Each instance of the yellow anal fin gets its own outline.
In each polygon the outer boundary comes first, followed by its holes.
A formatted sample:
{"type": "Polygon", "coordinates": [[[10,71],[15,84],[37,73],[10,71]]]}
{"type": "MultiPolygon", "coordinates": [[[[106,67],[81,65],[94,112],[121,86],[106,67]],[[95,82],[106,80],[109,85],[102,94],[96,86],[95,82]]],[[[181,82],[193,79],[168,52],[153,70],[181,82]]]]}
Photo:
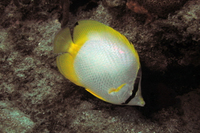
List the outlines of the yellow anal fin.
{"type": "Polygon", "coordinates": [[[127,83],[125,83],[121,85],[116,89],[114,88],[109,89],[108,92],[109,94],[113,92],[117,92],[121,90],[121,88],[127,83]]]}
{"type": "Polygon", "coordinates": [[[63,75],[72,82],[76,84],[77,85],[82,86],[82,85],[78,79],[78,78],[75,72],[73,64],[74,60],[74,59],[69,53],[66,53],[59,55],[56,60],[57,60],[57,66],[59,70],[62,74],[63,75]]]}
{"type": "Polygon", "coordinates": [[[105,99],[100,96],[89,89],[86,89],[87,91],[96,97],[104,101],[107,101],[105,99]]]}

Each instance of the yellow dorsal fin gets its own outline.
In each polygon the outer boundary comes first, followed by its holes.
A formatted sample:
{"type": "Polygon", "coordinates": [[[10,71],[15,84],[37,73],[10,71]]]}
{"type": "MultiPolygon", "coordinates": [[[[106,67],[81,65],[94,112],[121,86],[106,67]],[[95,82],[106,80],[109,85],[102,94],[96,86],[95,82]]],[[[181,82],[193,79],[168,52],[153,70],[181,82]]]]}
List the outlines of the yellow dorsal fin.
{"type": "Polygon", "coordinates": [[[113,92],[119,92],[117,91],[121,90],[121,88],[125,85],[127,84],[125,83],[121,85],[116,89],[114,88],[109,89],[108,92],[109,94],[113,92]]]}
{"type": "Polygon", "coordinates": [[[86,88],[87,91],[96,97],[104,101],[107,101],[105,99],[100,96],[89,89],[86,88]]]}
{"type": "Polygon", "coordinates": [[[54,43],[54,53],[61,53],[68,52],[68,50],[71,44],[73,44],[70,31],[68,27],[66,28],[65,28],[59,31],[57,35],[55,36],[54,43]]]}
{"type": "Polygon", "coordinates": [[[111,39],[117,39],[123,42],[133,53],[136,57],[139,62],[139,57],[133,45],[133,44],[130,43],[126,37],[117,31],[110,27],[97,21],[91,20],[80,20],[79,22],[78,20],[78,25],[75,26],[73,35],[73,39],[74,43],[78,45],[83,44],[89,39],[89,40],[91,39],[95,40],[95,38],[101,37],[101,40],[103,36],[106,36],[105,33],[108,33],[114,37],[114,38],[111,39]]]}
{"type": "Polygon", "coordinates": [[[79,43],[79,38],[85,38],[86,41],[88,38],[93,39],[96,39],[94,38],[100,36],[101,38],[102,39],[105,35],[106,37],[105,33],[110,33],[108,34],[112,35],[118,39],[119,39],[125,43],[126,44],[130,44],[128,40],[127,41],[126,37],[121,34],[117,31],[110,27],[97,21],[91,20],[80,20],[79,22],[78,20],[78,25],[75,27],[73,37],[74,43],[79,43]],[[90,37],[91,35],[91,38],[90,37]]]}

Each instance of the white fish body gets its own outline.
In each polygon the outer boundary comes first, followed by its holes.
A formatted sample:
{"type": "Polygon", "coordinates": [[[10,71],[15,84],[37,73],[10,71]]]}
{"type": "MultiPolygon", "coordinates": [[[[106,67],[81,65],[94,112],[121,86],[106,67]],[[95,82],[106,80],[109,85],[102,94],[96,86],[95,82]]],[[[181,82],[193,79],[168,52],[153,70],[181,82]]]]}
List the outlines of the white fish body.
{"type": "Polygon", "coordinates": [[[105,101],[113,104],[124,105],[133,105],[144,106],[145,103],[141,95],[141,74],[139,58],[137,53],[134,47],[125,37],[115,30],[103,24],[96,21],[90,20],[83,20],[78,22],[78,25],[75,26],[73,34],[73,40],[72,40],[69,28],[66,28],[60,31],[55,38],[54,43],[54,53],[63,53],[57,57],[57,65],[61,73],[68,79],[78,85],[83,87],[92,94],[101,99],[105,101]],[[131,95],[134,90],[135,94],[131,95]]]}

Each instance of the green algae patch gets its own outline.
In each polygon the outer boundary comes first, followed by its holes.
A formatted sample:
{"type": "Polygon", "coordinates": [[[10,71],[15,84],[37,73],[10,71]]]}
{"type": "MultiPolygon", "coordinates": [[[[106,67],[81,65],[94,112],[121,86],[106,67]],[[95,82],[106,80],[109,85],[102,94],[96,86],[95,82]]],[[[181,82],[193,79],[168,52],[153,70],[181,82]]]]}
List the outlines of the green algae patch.
{"type": "Polygon", "coordinates": [[[5,133],[22,133],[31,132],[35,124],[34,123],[27,115],[22,112],[17,108],[12,106],[11,103],[7,102],[0,102],[0,130],[5,133]]]}

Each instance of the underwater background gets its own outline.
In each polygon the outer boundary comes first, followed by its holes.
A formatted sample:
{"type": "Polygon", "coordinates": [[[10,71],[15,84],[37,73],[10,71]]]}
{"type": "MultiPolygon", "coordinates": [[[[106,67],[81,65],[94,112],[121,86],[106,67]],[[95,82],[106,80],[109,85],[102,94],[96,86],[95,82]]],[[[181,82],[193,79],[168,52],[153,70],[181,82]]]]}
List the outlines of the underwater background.
{"type": "Polygon", "coordinates": [[[200,131],[200,16],[200,0],[94,0],[1,0],[0,3],[0,108],[0,133],[149,133],[158,133],[163,132],[168,133],[199,133],[200,131]],[[56,63],[56,56],[53,52],[53,40],[56,34],[61,28],[68,27],[72,28],[76,22],[85,19],[92,19],[108,25],[127,37],[130,42],[132,42],[139,55],[142,69],[142,95],[146,103],[145,107],[115,105],[104,102],[90,94],[81,87],[77,86],[62,76],[58,70],[56,63]]]}

